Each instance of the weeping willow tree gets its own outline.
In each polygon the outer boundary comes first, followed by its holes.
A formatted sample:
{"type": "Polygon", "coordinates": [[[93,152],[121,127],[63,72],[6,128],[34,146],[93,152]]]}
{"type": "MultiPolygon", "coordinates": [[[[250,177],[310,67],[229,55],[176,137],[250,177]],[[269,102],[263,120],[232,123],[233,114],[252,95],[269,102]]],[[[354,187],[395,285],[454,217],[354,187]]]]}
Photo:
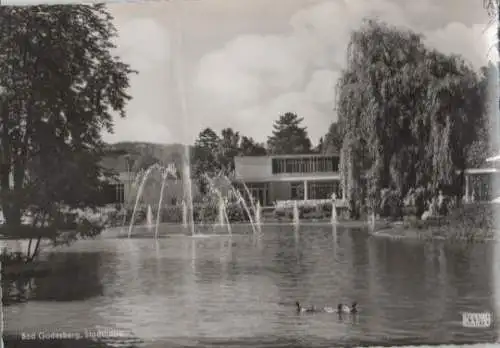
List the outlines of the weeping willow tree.
{"type": "Polygon", "coordinates": [[[410,31],[398,29],[377,21],[367,20],[360,29],[352,33],[348,49],[348,61],[337,86],[337,109],[340,125],[343,131],[343,142],[341,152],[342,183],[348,199],[353,199],[359,202],[367,196],[370,207],[375,205],[382,188],[391,188],[404,196],[411,187],[425,187],[436,190],[440,188],[458,194],[462,178],[455,174],[466,167],[466,154],[475,137],[475,129],[480,126],[484,112],[482,91],[478,74],[459,56],[448,56],[424,46],[422,36],[410,31]]]}

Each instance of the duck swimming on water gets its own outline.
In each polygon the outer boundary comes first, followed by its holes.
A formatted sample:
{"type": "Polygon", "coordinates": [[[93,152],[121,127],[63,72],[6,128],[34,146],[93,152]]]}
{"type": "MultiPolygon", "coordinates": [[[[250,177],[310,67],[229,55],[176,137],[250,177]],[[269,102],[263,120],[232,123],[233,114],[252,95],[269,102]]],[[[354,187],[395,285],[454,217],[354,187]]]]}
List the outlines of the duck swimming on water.
{"type": "Polygon", "coordinates": [[[357,307],[357,302],[353,302],[350,307],[344,304],[338,304],[337,309],[337,313],[342,314],[342,313],[346,314],[351,313],[349,314],[354,314],[358,312],[357,307]]]}
{"type": "Polygon", "coordinates": [[[296,301],[296,307],[297,313],[312,313],[317,312],[317,311],[314,306],[307,308],[302,307],[299,301],[296,301]]]}

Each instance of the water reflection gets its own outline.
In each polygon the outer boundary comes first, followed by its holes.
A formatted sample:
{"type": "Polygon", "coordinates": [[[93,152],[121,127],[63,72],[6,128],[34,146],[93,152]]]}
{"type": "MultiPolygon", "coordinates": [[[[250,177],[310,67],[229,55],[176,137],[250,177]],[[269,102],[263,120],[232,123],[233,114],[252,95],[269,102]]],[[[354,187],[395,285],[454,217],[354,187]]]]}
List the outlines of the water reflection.
{"type": "Polygon", "coordinates": [[[298,233],[291,227],[282,227],[263,228],[259,248],[252,235],[205,238],[184,238],[116,240],[110,239],[79,242],[64,252],[58,251],[46,255],[52,260],[66,265],[66,271],[31,281],[30,302],[5,308],[6,331],[33,330],[50,325],[60,325],[75,330],[101,325],[120,328],[144,340],[167,340],[173,337],[196,337],[207,340],[252,337],[256,340],[266,337],[280,337],[307,342],[381,341],[388,339],[411,339],[420,342],[466,340],[495,340],[496,328],[476,330],[461,328],[460,311],[494,311],[493,285],[489,266],[493,259],[492,246],[487,244],[464,247],[442,243],[429,244],[369,237],[366,231],[327,226],[321,227],[302,226],[298,233]],[[349,317],[339,321],[335,315],[296,316],[293,305],[296,300],[321,307],[358,300],[360,313],[354,322],[349,317]]]}

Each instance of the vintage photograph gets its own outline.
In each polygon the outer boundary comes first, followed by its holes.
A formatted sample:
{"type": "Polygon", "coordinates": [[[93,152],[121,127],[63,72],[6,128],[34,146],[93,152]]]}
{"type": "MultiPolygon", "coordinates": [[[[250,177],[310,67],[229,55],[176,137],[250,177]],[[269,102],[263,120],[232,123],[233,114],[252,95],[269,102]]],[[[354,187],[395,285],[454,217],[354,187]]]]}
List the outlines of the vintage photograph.
{"type": "Polygon", "coordinates": [[[489,344],[499,340],[500,296],[497,292],[500,186],[500,132],[498,90],[498,1],[476,0],[174,0],[94,4],[74,4],[14,6],[4,2],[0,8],[0,252],[3,347],[270,347],[343,347],[489,344]]]}

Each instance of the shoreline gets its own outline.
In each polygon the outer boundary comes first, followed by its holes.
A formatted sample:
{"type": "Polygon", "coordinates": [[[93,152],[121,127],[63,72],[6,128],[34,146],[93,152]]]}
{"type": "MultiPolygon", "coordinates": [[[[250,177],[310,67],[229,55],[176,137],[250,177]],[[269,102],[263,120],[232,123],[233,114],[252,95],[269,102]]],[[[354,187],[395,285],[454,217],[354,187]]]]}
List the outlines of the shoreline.
{"type": "MultiPolygon", "coordinates": [[[[468,243],[495,242],[499,242],[500,238],[496,236],[497,232],[489,233],[485,235],[476,234],[478,235],[471,234],[469,237],[458,234],[453,234],[448,236],[437,234],[435,229],[431,228],[417,229],[419,228],[405,228],[401,226],[394,226],[376,230],[369,235],[380,238],[399,239],[430,241],[434,240],[437,241],[456,241],[468,243]]],[[[499,235],[500,231],[498,231],[499,235]]]]}

